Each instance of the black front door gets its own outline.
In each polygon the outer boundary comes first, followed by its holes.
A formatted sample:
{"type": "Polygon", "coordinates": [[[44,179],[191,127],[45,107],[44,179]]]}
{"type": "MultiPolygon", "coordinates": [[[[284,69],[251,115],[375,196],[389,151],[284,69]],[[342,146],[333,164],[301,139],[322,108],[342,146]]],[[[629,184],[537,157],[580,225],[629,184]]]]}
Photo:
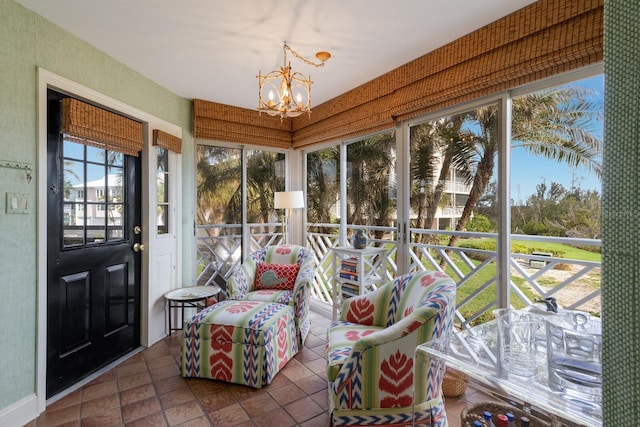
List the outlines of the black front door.
{"type": "Polygon", "coordinates": [[[139,346],[140,336],[140,254],[134,250],[134,245],[140,242],[140,158],[74,141],[60,134],[60,100],[64,95],[49,90],[48,97],[47,219],[48,227],[47,379],[47,398],[56,394],[139,346]]]}

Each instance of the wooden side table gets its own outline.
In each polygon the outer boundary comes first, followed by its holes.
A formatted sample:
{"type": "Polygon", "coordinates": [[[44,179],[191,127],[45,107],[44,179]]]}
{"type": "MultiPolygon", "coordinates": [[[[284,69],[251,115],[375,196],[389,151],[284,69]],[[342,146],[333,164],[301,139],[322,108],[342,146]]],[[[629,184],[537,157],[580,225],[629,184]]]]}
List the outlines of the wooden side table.
{"type": "Polygon", "coordinates": [[[221,288],[215,284],[210,286],[190,286],[172,290],[164,294],[168,311],[168,318],[169,334],[177,330],[182,330],[184,318],[184,312],[185,308],[194,308],[198,311],[205,307],[207,299],[215,296],[221,292],[221,288]],[[172,317],[172,311],[175,307],[181,310],[181,319],[179,327],[174,327],[172,317]]]}

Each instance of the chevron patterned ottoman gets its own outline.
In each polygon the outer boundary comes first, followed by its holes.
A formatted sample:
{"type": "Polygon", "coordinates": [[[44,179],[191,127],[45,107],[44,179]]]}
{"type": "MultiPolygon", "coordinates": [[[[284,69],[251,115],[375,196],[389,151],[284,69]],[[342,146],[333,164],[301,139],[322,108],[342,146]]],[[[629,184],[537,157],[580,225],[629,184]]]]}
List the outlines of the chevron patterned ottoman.
{"type": "Polygon", "coordinates": [[[209,307],[198,313],[184,325],[181,346],[181,373],[183,377],[194,377],[215,379],[259,388],[270,383],[274,377],[298,351],[293,310],[290,306],[278,303],[234,300],[225,300],[209,307]]]}

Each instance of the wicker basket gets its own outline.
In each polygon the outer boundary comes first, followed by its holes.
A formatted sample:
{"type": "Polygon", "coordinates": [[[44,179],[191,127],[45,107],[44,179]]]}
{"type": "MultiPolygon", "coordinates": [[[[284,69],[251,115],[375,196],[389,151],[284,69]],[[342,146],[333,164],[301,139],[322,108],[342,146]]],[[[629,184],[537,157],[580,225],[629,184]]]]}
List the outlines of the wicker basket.
{"type": "Polygon", "coordinates": [[[462,427],[473,427],[473,422],[477,420],[481,421],[483,427],[487,426],[483,418],[483,412],[488,411],[492,413],[494,421],[496,419],[498,414],[505,414],[508,412],[512,413],[518,421],[523,415],[530,419],[530,427],[555,427],[560,425],[555,420],[547,419],[546,420],[523,411],[511,405],[498,402],[491,402],[487,401],[470,405],[463,409],[461,413],[461,423],[462,427]]]}
{"type": "Polygon", "coordinates": [[[458,397],[462,395],[466,390],[468,381],[468,376],[464,373],[447,368],[442,384],[442,391],[444,396],[450,398],[458,397]]]}

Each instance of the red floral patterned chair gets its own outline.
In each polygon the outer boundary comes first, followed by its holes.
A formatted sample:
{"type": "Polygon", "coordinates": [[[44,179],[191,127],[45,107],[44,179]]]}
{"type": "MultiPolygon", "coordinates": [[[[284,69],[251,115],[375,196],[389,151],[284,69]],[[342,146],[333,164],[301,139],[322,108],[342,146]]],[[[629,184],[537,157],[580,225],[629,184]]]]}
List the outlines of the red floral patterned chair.
{"type": "Polygon", "coordinates": [[[315,272],[315,263],[312,251],[306,247],[295,245],[271,245],[256,251],[250,254],[227,281],[226,299],[268,302],[277,302],[293,307],[296,332],[300,344],[304,343],[310,329],[309,304],[310,288],[315,272]]]}
{"type": "Polygon", "coordinates": [[[368,294],[349,298],[343,303],[340,318],[330,324],[327,334],[327,370],[331,421],[333,426],[412,426],[415,405],[415,416],[421,426],[433,426],[442,427],[448,425],[441,390],[445,366],[433,360],[414,366],[415,349],[420,344],[450,333],[452,329],[455,307],[456,286],[454,281],[444,273],[429,271],[406,274],[368,294]]]}

